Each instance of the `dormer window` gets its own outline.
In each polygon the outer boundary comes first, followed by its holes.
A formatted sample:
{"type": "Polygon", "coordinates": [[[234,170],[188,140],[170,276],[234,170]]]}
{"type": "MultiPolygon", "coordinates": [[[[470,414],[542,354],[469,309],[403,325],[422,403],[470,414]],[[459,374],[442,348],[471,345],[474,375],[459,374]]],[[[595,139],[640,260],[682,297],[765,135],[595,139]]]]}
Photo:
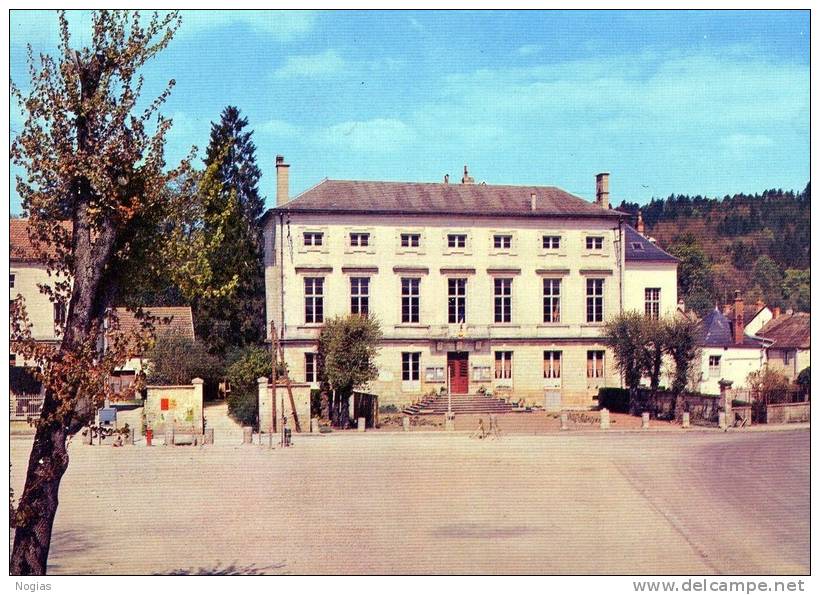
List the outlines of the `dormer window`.
{"type": "Polygon", "coordinates": [[[495,234],[493,238],[493,247],[496,249],[504,249],[508,250],[511,248],[512,240],[512,236],[508,234],[495,234]]]}
{"type": "Polygon", "coordinates": [[[420,234],[416,233],[401,233],[400,239],[401,247],[406,248],[415,248],[419,247],[420,243],[420,234]]]}
{"type": "Polygon", "coordinates": [[[365,247],[369,246],[369,241],[370,233],[360,233],[350,233],[350,247],[365,247]]]}
{"type": "Polygon", "coordinates": [[[644,247],[642,243],[640,242],[632,242],[631,245],[632,249],[636,251],[644,251],[644,247]]]}
{"type": "Polygon", "coordinates": [[[448,248],[465,248],[467,240],[467,234],[448,234],[447,238],[447,242],[448,248]]]}
{"type": "Polygon", "coordinates": [[[586,236],[586,250],[603,250],[603,236],[586,236]]]}
{"type": "Polygon", "coordinates": [[[323,233],[319,232],[303,232],[303,242],[305,247],[312,246],[323,246],[323,233]]]}

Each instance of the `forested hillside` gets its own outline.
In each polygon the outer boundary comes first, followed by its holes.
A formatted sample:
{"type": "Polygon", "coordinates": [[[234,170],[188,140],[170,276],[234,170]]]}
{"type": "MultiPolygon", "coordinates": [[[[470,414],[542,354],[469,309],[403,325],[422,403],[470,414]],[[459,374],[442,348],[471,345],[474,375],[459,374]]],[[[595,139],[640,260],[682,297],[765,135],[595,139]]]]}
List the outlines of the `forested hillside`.
{"type": "Polygon", "coordinates": [[[810,183],[801,191],[766,190],[761,194],[738,194],[720,199],[700,196],[673,195],[665,199],[654,199],[644,207],[634,203],[623,202],[616,208],[635,215],[640,207],[648,235],[656,239],[660,246],[681,258],[679,273],[679,292],[690,307],[703,313],[718,303],[729,303],[736,289],[742,290],[746,302],[761,298],[769,305],[805,311],[810,311],[809,281],[810,277],[810,183]]]}

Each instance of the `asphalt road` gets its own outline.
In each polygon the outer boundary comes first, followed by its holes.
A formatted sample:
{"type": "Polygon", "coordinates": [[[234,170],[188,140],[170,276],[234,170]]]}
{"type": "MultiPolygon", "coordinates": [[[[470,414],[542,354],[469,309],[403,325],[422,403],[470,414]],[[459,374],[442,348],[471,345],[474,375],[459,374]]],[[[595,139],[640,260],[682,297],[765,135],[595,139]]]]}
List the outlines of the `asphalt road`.
{"type": "Polygon", "coordinates": [[[810,532],[810,433],[805,430],[793,431],[703,435],[694,444],[681,442],[676,435],[657,435],[650,449],[634,449],[628,440],[618,440],[609,452],[610,460],[644,498],[669,521],[715,573],[750,574],[801,574],[809,572],[810,532]]]}
{"type": "MultiPolygon", "coordinates": [[[[499,441],[478,441],[461,434],[377,433],[295,437],[295,447],[286,450],[225,444],[208,447],[91,447],[75,442],[70,446],[71,463],[62,484],[48,572],[57,574],[244,573],[469,574],[484,573],[573,574],[801,574],[809,572],[809,431],[723,433],[678,430],[674,432],[594,433],[573,432],[538,436],[508,436],[499,441]]],[[[12,438],[12,485],[19,494],[30,441],[12,438]]]]}

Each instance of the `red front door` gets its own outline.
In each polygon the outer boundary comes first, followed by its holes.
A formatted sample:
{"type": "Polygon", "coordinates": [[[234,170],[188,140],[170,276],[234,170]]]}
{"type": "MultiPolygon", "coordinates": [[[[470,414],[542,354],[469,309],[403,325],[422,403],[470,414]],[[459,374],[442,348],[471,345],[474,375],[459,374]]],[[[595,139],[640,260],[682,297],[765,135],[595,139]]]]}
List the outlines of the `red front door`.
{"type": "Polygon", "coordinates": [[[450,389],[452,394],[466,394],[468,391],[468,352],[449,352],[447,358],[447,363],[448,373],[450,380],[450,389]]]}

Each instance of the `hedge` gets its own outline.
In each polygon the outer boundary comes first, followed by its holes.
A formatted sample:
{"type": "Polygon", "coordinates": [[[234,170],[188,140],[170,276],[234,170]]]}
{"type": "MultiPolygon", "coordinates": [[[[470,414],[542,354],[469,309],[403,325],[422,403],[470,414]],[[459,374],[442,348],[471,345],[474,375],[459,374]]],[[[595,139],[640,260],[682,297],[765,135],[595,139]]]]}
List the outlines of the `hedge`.
{"type": "Polygon", "coordinates": [[[612,412],[625,413],[629,413],[629,391],[625,389],[613,387],[604,387],[599,389],[598,396],[598,403],[599,409],[605,408],[612,412]]]}

